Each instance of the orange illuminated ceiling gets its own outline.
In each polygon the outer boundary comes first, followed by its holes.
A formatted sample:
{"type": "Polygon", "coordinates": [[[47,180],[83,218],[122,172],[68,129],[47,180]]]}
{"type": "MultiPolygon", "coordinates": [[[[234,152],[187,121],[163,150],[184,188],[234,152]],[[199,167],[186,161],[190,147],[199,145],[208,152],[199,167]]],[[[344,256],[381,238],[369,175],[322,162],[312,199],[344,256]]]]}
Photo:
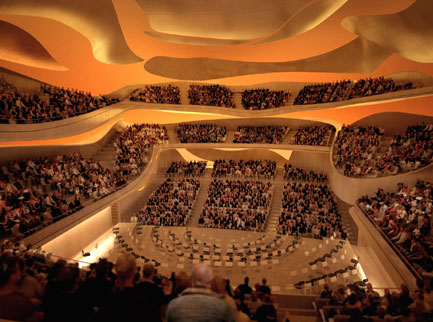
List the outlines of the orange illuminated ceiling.
{"type": "Polygon", "coordinates": [[[175,79],[203,80],[231,85],[244,85],[274,81],[299,81],[314,82],[382,75],[408,70],[433,75],[433,5],[431,0],[276,0],[269,1],[255,0],[182,1],[174,0],[20,0],[1,0],[0,5],[0,31],[3,37],[0,47],[0,66],[52,84],[92,91],[94,94],[110,92],[129,84],[158,83],[175,79]]]}

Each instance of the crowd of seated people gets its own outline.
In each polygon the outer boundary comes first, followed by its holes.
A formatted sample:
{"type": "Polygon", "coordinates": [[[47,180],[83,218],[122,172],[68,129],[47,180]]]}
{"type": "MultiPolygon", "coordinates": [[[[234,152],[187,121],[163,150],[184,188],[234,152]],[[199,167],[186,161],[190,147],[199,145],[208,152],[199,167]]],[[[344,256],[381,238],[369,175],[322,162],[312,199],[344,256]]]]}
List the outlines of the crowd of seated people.
{"type": "Polygon", "coordinates": [[[375,155],[380,145],[385,130],[372,126],[365,127],[353,125],[344,125],[338,133],[337,138],[334,144],[333,158],[335,166],[344,170],[344,175],[349,176],[364,176],[376,171],[375,159],[375,155]]]}
{"type": "Polygon", "coordinates": [[[276,162],[268,160],[259,161],[255,160],[216,160],[214,163],[212,174],[213,177],[222,177],[245,178],[267,179],[271,179],[274,177],[276,169],[276,162]]]}
{"type": "Polygon", "coordinates": [[[177,161],[173,161],[169,167],[166,173],[168,177],[184,176],[185,177],[199,177],[203,176],[207,163],[207,161],[193,161],[187,162],[177,161]]]}
{"type": "Polygon", "coordinates": [[[98,163],[77,153],[72,153],[17,162],[12,160],[8,166],[3,166],[0,176],[0,236],[11,233],[16,236],[21,236],[28,233],[35,228],[39,228],[82,208],[82,201],[89,198],[98,199],[109,194],[125,184],[124,180],[119,179],[110,170],[102,168],[98,163]]]}
{"type": "Polygon", "coordinates": [[[392,193],[386,192],[382,189],[379,189],[374,196],[362,196],[358,201],[359,205],[389,238],[406,258],[411,263],[421,270],[428,271],[433,271],[433,243],[431,221],[433,202],[433,185],[429,182],[420,180],[411,188],[399,182],[397,191],[392,193]]]}
{"type": "Polygon", "coordinates": [[[211,183],[208,190],[208,195],[199,219],[199,226],[204,227],[243,230],[263,231],[265,227],[266,218],[268,214],[272,197],[273,190],[271,182],[251,181],[238,181],[214,179],[211,183]]]}
{"type": "Polygon", "coordinates": [[[339,213],[335,196],[326,184],[305,184],[293,182],[285,185],[283,189],[282,208],[277,227],[277,231],[283,234],[309,236],[315,238],[332,237],[346,239],[347,235],[344,229],[341,217],[339,213]]]}
{"type": "Polygon", "coordinates": [[[355,98],[368,96],[381,94],[396,91],[409,89],[413,88],[413,84],[410,82],[403,85],[397,84],[391,79],[387,79],[382,76],[375,78],[361,79],[354,83],[348,95],[347,99],[351,99],[355,98]]]}
{"type": "Polygon", "coordinates": [[[291,144],[300,145],[325,146],[327,146],[330,141],[329,135],[330,135],[333,128],[330,124],[325,126],[307,126],[298,128],[295,134],[293,139],[291,140],[291,144]]]}
{"type": "Polygon", "coordinates": [[[191,85],[188,91],[188,95],[189,101],[191,105],[196,105],[215,106],[224,107],[235,108],[234,93],[227,87],[223,85],[213,84],[206,85],[204,84],[194,84],[196,85],[191,85]]]}
{"type": "Polygon", "coordinates": [[[187,223],[191,214],[192,208],[197,197],[200,187],[200,180],[179,178],[167,178],[160,186],[158,189],[151,194],[147,202],[137,215],[138,221],[148,225],[169,226],[185,226],[187,223]]]}
{"type": "Polygon", "coordinates": [[[96,97],[82,91],[75,90],[71,90],[43,84],[40,92],[31,94],[25,94],[21,93],[14,87],[9,84],[3,79],[0,86],[0,119],[2,123],[9,123],[13,121],[17,123],[40,123],[54,121],[84,114],[119,102],[119,99],[106,96],[100,96],[96,97]]]}
{"type": "Polygon", "coordinates": [[[114,170],[120,177],[137,176],[142,171],[149,161],[148,156],[150,147],[156,144],[161,144],[168,143],[168,137],[166,128],[157,124],[135,124],[131,126],[128,126],[114,144],[116,154],[116,158],[114,170]]]}
{"type": "Polygon", "coordinates": [[[222,143],[225,141],[227,132],[226,131],[226,127],[213,124],[194,124],[182,123],[176,128],[176,132],[179,140],[182,143],[222,143]]]}
{"type": "Polygon", "coordinates": [[[294,105],[318,104],[319,103],[328,103],[342,101],[348,89],[352,83],[349,79],[333,83],[327,83],[311,85],[307,85],[302,88],[299,92],[297,96],[294,101],[294,105]]]}
{"type": "Polygon", "coordinates": [[[299,181],[311,182],[322,183],[326,183],[328,179],[326,174],[321,172],[318,173],[313,171],[308,171],[302,168],[296,168],[294,167],[290,164],[284,164],[284,180],[299,181]]]}
{"type": "Polygon", "coordinates": [[[179,87],[170,85],[166,86],[147,85],[143,88],[139,89],[130,94],[130,101],[136,101],[148,103],[163,104],[180,104],[180,94],[179,87]]]}
{"type": "Polygon", "coordinates": [[[418,125],[408,126],[405,134],[403,135],[398,134],[394,136],[387,150],[386,150],[377,164],[378,171],[385,172],[388,168],[397,169],[403,172],[416,170],[431,163],[433,154],[433,124],[422,124],[418,125]]]}
{"type": "Polygon", "coordinates": [[[262,89],[256,89],[244,90],[241,95],[242,95],[242,104],[245,109],[252,110],[259,110],[276,108],[287,105],[289,98],[291,95],[291,91],[282,91],[284,90],[277,91],[264,88],[262,89]]]}
{"type": "Polygon", "coordinates": [[[300,90],[294,101],[294,105],[299,105],[323,103],[327,103],[374,95],[390,92],[409,89],[413,88],[413,84],[410,82],[403,84],[397,84],[391,79],[385,79],[384,76],[375,78],[361,79],[355,82],[350,80],[345,80],[333,83],[327,83],[304,86],[302,90],[300,90]]]}
{"type": "Polygon", "coordinates": [[[79,267],[78,263],[61,259],[54,260],[52,256],[44,251],[33,249],[29,246],[7,242],[0,245],[0,319],[11,321],[55,322],[60,321],[66,322],[85,321],[91,322],[138,321],[162,322],[187,321],[250,321],[250,318],[256,321],[276,321],[277,312],[271,290],[265,278],[260,282],[249,285],[249,278],[245,277],[244,282],[235,288],[231,288],[230,281],[219,275],[213,273],[211,268],[203,263],[193,266],[191,272],[181,271],[167,275],[160,274],[152,262],[140,263],[133,254],[128,252],[120,252],[114,262],[102,258],[86,267],[79,267]],[[212,316],[221,317],[212,320],[212,316]]]}
{"type": "Polygon", "coordinates": [[[238,126],[238,127],[234,135],[233,143],[257,143],[278,144],[282,142],[285,136],[289,130],[289,128],[285,126],[238,126]]]}
{"type": "Polygon", "coordinates": [[[329,318],[333,317],[337,319],[336,314],[339,314],[339,320],[356,321],[417,321],[421,322],[433,320],[433,292],[430,284],[420,285],[421,288],[412,293],[406,285],[402,284],[399,291],[392,291],[385,288],[385,293],[382,297],[374,288],[370,282],[365,285],[357,285],[356,283],[345,286],[341,284],[332,289],[326,283],[320,297],[328,301],[329,309],[329,318]]]}

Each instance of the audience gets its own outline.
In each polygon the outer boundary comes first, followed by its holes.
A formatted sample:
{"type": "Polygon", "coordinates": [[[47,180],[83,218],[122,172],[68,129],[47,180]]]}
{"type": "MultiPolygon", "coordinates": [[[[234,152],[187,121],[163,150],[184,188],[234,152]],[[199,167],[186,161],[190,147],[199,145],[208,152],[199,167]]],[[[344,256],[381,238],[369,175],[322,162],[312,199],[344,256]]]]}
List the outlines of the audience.
{"type": "Polygon", "coordinates": [[[354,83],[346,99],[351,99],[355,98],[368,96],[381,94],[395,91],[402,90],[410,89],[413,87],[411,82],[407,83],[403,85],[398,85],[391,79],[385,79],[383,76],[375,78],[361,79],[355,82],[354,83]]]}
{"type": "Polygon", "coordinates": [[[238,127],[234,135],[233,143],[257,143],[278,144],[282,142],[285,136],[289,130],[289,128],[285,126],[238,126],[238,127]]]}
{"type": "Polygon", "coordinates": [[[431,229],[432,203],[433,196],[432,192],[433,184],[418,179],[418,182],[411,188],[399,182],[397,191],[393,193],[386,192],[382,189],[378,189],[374,197],[362,196],[358,201],[360,206],[373,221],[377,223],[378,227],[387,235],[389,239],[407,260],[420,270],[425,271],[433,271],[433,242],[431,229]]]}
{"type": "Polygon", "coordinates": [[[181,143],[223,143],[226,138],[226,127],[221,127],[214,124],[195,124],[181,123],[176,129],[176,131],[178,138],[181,143]]]}
{"type": "Polygon", "coordinates": [[[385,130],[372,126],[365,127],[353,125],[344,125],[338,133],[337,138],[334,144],[333,157],[335,167],[344,169],[344,175],[349,176],[364,176],[375,172],[377,167],[374,163],[375,158],[374,156],[378,149],[385,130]]]}
{"type": "Polygon", "coordinates": [[[208,195],[199,219],[199,226],[203,227],[245,230],[263,231],[265,227],[266,218],[269,212],[273,189],[271,182],[251,181],[239,181],[223,180],[214,179],[211,183],[208,190],[208,195]]]}
{"type": "Polygon", "coordinates": [[[182,176],[187,177],[199,177],[203,176],[207,163],[206,161],[195,161],[185,162],[179,161],[175,161],[173,162],[172,162],[166,173],[168,177],[182,176]]]}
{"type": "Polygon", "coordinates": [[[324,146],[326,146],[332,142],[330,135],[331,135],[333,127],[330,124],[325,126],[307,126],[298,128],[298,129],[290,143],[290,144],[301,145],[324,146]]]}
{"type": "Polygon", "coordinates": [[[168,86],[147,85],[143,88],[135,90],[134,92],[130,94],[130,101],[136,101],[148,103],[163,104],[180,104],[180,92],[178,86],[173,86],[169,84],[168,86]]]}
{"type": "Polygon", "coordinates": [[[305,169],[301,168],[295,168],[290,164],[284,164],[284,179],[286,180],[301,181],[309,182],[326,183],[327,181],[327,175],[324,173],[317,173],[311,170],[312,171],[307,172],[305,169]]]}
{"type": "Polygon", "coordinates": [[[147,202],[137,215],[138,221],[148,225],[175,226],[185,226],[190,218],[191,211],[198,194],[200,186],[199,180],[189,179],[184,179],[180,178],[176,179],[167,178],[160,186],[158,189],[151,194],[147,202]]]}
{"type": "Polygon", "coordinates": [[[116,154],[116,158],[114,170],[121,177],[127,178],[129,175],[134,177],[140,174],[149,161],[148,156],[151,147],[156,144],[163,144],[168,143],[168,137],[166,128],[157,124],[134,124],[133,126],[128,126],[114,144],[116,154]]]}
{"type": "Polygon", "coordinates": [[[261,161],[247,160],[249,161],[241,160],[215,160],[212,173],[212,177],[225,177],[242,178],[269,179],[273,179],[276,169],[276,161],[265,160],[261,161]]]}
{"type": "Polygon", "coordinates": [[[241,95],[242,95],[242,104],[245,109],[252,110],[258,110],[276,108],[287,105],[291,92],[287,91],[280,90],[280,91],[266,89],[264,88],[262,89],[256,89],[244,90],[241,95]]]}
{"type": "Polygon", "coordinates": [[[234,93],[227,87],[222,85],[214,84],[209,84],[207,85],[203,84],[190,85],[188,92],[189,101],[191,105],[197,105],[214,106],[235,108],[234,97],[234,93]]]}
{"type": "Polygon", "coordinates": [[[99,164],[88,158],[83,157],[78,153],[71,153],[48,158],[32,159],[19,162],[11,161],[8,166],[2,166],[3,172],[0,176],[0,235],[11,233],[16,236],[27,234],[34,228],[39,228],[74,212],[82,208],[81,203],[83,199],[99,199],[111,193],[126,183],[122,180],[116,177],[110,170],[102,168],[99,164]]]}
{"type": "Polygon", "coordinates": [[[315,238],[332,237],[342,239],[346,239],[347,235],[343,227],[342,219],[337,206],[336,198],[327,185],[323,184],[313,184],[305,183],[305,184],[293,182],[285,185],[283,189],[282,209],[277,228],[277,231],[284,234],[307,236],[315,238]]]}

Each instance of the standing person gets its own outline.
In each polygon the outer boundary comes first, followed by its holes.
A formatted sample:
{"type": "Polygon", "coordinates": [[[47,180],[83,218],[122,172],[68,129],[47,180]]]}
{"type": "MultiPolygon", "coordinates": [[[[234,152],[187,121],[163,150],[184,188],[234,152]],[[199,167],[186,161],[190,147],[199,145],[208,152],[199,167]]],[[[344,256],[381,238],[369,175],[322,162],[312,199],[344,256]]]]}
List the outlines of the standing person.
{"type": "Polygon", "coordinates": [[[272,322],[277,321],[277,312],[274,305],[273,304],[273,298],[271,295],[265,294],[263,300],[263,305],[258,308],[253,320],[257,320],[259,322],[272,322]]]}
{"type": "Polygon", "coordinates": [[[247,294],[251,294],[252,293],[252,289],[249,285],[249,277],[245,277],[244,280],[244,284],[241,284],[237,287],[243,295],[247,294]]]}
{"type": "Polygon", "coordinates": [[[217,294],[211,291],[210,287],[212,279],[212,271],[210,267],[202,263],[193,267],[192,274],[192,287],[184,290],[179,297],[171,301],[168,306],[166,314],[166,322],[191,322],[198,321],[221,322],[226,321],[231,322],[235,322],[235,316],[231,307],[217,294]]]}

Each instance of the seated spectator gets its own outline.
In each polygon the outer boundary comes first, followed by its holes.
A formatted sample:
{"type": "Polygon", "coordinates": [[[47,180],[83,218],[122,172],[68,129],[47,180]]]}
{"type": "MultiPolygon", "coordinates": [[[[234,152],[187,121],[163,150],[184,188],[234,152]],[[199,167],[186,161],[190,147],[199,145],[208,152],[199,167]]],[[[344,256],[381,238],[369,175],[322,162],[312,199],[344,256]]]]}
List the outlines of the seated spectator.
{"type": "Polygon", "coordinates": [[[276,169],[276,162],[268,160],[261,161],[247,160],[249,161],[239,160],[215,160],[212,173],[212,177],[221,177],[244,178],[271,179],[274,177],[276,169]]]}
{"type": "Polygon", "coordinates": [[[136,90],[130,94],[130,101],[136,101],[148,103],[163,104],[180,104],[180,92],[178,86],[173,86],[169,84],[168,86],[147,85],[143,88],[136,90]]]}
{"type": "Polygon", "coordinates": [[[297,96],[294,101],[294,105],[302,105],[311,104],[326,103],[342,101],[347,91],[351,86],[352,82],[349,80],[344,80],[339,82],[310,85],[304,86],[299,92],[297,96]]]}
{"type": "Polygon", "coordinates": [[[220,127],[214,124],[195,124],[181,123],[176,129],[176,131],[178,138],[181,143],[223,143],[226,138],[226,127],[220,127]]]}
{"type": "Polygon", "coordinates": [[[257,143],[278,144],[282,142],[285,136],[289,130],[289,128],[285,126],[238,126],[238,127],[235,133],[233,143],[257,143]]]}
{"type": "Polygon", "coordinates": [[[234,93],[228,87],[221,85],[215,84],[209,85],[199,84],[201,85],[195,84],[197,85],[190,85],[188,92],[188,96],[190,104],[193,105],[217,106],[224,107],[235,108],[234,97],[234,93]]]}
{"type": "Polygon", "coordinates": [[[187,223],[191,214],[192,208],[198,194],[200,186],[200,182],[198,180],[190,179],[167,179],[162,183],[158,189],[151,194],[147,202],[137,215],[139,221],[145,224],[151,225],[174,226],[185,226],[187,223]]]}
{"type": "Polygon", "coordinates": [[[346,99],[351,99],[355,98],[368,96],[381,94],[401,90],[410,89],[414,86],[410,82],[403,85],[401,84],[397,84],[391,79],[385,79],[383,76],[375,78],[361,79],[355,82],[354,83],[346,99]]]}
{"type": "Polygon", "coordinates": [[[333,128],[330,124],[322,127],[316,126],[307,126],[299,128],[298,129],[290,143],[290,144],[299,145],[325,146],[327,146],[333,140],[330,136],[332,132],[333,128]]]}
{"type": "Polygon", "coordinates": [[[205,168],[206,168],[207,161],[194,161],[186,162],[176,161],[178,162],[173,161],[168,169],[166,173],[168,177],[173,177],[177,176],[184,177],[199,177],[203,176],[205,168]]]}
{"type": "Polygon", "coordinates": [[[271,90],[263,88],[264,89],[258,89],[244,90],[241,95],[242,95],[242,104],[245,109],[254,110],[258,110],[276,108],[287,105],[289,98],[291,95],[290,91],[282,91],[271,90]]]}
{"type": "Polygon", "coordinates": [[[317,184],[304,184],[293,182],[284,186],[283,190],[282,209],[278,224],[277,231],[284,234],[307,236],[318,238],[329,237],[333,236],[336,238],[346,238],[341,216],[339,213],[335,197],[327,185],[317,184]]]}
{"type": "Polygon", "coordinates": [[[219,228],[245,230],[263,231],[270,206],[270,202],[272,198],[272,184],[269,182],[265,183],[260,181],[235,181],[225,180],[225,181],[214,179],[211,183],[208,190],[208,195],[199,218],[199,226],[213,228],[219,228]]]}

